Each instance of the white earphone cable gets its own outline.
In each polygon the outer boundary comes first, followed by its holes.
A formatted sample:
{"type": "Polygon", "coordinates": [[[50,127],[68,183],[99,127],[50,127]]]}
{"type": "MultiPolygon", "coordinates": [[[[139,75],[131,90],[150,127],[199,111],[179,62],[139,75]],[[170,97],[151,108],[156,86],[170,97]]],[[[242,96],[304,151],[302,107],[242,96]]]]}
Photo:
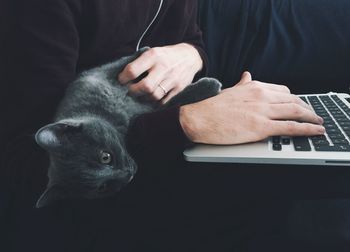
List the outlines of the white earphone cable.
{"type": "Polygon", "coordinates": [[[159,14],[163,4],[163,0],[160,0],[160,3],[157,11],[154,17],[151,22],[148,26],[144,32],[141,36],[138,42],[136,47],[136,51],[138,51],[143,38],[144,38],[144,37],[148,31],[155,21],[159,14]]]}

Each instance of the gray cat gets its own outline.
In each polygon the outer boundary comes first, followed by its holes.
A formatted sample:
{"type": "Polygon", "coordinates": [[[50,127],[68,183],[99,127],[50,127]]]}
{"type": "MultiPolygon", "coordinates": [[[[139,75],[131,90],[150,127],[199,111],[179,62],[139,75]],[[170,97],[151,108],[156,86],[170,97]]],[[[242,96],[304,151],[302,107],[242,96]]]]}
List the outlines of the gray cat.
{"type": "MultiPolygon", "coordinates": [[[[143,101],[128,95],[128,87],[119,84],[116,77],[123,70],[126,65],[134,60],[148,48],[143,48],[131,56],[122,58],[112,63],[83,72],[68,88],[64,97],[59,106],[53,123],[40,128],[35,136],[36,142],[50,154],[50,165],[48,171],[49,182],[47,188],[37,202],[36,207],[42,207],[58,200],[69,198],[85,198],[90,199],[108,196],[118,191],[132,179],[137,169],[136,163],[127,152],[125,144],[125,138],[131,119],[138,115],[160,109],[157,104],[143,101]]],[[[220,92],[221,85],[216,79],[204,78],[189,86],[167,103],[167,106],[189,104],[215,95],[220,92]]]]}

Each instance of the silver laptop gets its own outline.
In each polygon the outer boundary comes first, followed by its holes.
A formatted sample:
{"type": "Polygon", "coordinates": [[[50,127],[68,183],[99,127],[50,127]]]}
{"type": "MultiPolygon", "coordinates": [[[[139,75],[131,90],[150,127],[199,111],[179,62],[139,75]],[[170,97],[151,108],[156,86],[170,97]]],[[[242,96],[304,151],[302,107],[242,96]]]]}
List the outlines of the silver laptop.
{"type": "Polygon", "coordinates": [[[325,135],[309,137],[297,137],[275,136],[260,142],[228,146],[207,145],[199,144],[184,151],[184,156],[187,161],[194,162],[236,163],[284,164],[307,165],[323,165],[350,166],[350,95],[342,93],[331,93],[325,94],[299,95],[303,100],[313,107],[314,111],[324,119],[324,124],[326,131],[325,135]]]}

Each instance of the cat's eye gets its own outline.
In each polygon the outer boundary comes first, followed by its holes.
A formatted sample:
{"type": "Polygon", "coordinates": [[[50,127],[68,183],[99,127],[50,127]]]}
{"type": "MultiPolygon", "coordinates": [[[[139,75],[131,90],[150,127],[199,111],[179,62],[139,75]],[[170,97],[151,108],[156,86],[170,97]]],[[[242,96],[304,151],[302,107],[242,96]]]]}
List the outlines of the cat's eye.
{"type": "Polygon", "coordinates": [[[103,164],[110,164],[112,161],[112,155],[110,153],[105,151],[101,151],[100,156],[100,163],[103,164]]]}

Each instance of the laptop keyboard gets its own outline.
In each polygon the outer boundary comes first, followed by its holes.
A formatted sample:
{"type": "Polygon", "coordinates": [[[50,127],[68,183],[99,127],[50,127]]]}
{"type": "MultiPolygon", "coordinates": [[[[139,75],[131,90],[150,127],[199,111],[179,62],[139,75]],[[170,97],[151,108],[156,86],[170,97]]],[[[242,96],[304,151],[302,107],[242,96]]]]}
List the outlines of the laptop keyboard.
{"type": "MultiPolygon", "coordinates": [[[[337,95],[328,95],[312,96],[301,97],[302,100],[312,106],[317,115],[321,116],[324,120],[324,126],[326,130],[326,134],[317,136],[307,137],[294,137],[292,138],[295,151],[312,151],[312,150],[321,152],[324,151],[350,152],[350,107],[343,102],[337,95]]],[[[272,147],[274,151],[281,151],[283,145],[290,145],[291,143],[290,138],[285,137],[276,136],[272,138],[272,147]]]]}

